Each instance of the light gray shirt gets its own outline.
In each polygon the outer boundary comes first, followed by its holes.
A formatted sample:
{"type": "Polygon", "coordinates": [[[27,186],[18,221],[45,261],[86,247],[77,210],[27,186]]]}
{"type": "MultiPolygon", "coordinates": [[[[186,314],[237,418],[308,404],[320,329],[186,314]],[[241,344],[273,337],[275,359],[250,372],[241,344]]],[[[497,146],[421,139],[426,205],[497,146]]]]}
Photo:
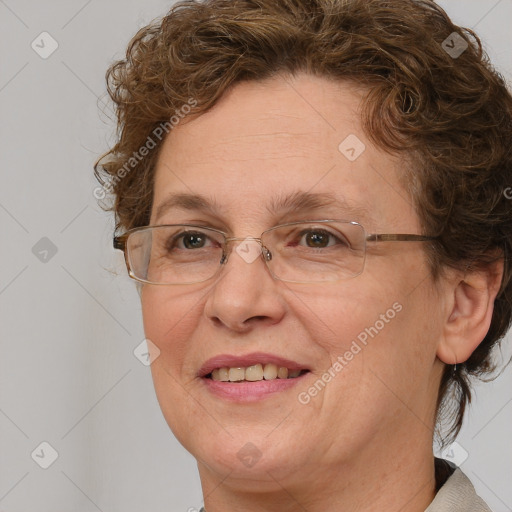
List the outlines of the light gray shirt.
{"type": "Polygon", "coordinates": [[[471,482],[461,470],[457,468],[437,493],[434,499],[425,512],[493,512],[477,494],[471,482]]]}

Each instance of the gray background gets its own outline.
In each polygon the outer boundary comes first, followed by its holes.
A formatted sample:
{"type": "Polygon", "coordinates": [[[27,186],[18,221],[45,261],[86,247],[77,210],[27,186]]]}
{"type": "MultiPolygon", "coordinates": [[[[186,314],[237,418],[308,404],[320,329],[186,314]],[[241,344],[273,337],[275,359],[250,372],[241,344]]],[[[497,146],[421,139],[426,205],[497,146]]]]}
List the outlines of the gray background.
{"type": "MultiPolygon", "coordinates": [[[[104,99],[104,72],[113,58],[121,58],[128,41],[138,28],[167,11],[172,2],[160,0],[57,1],[0,0],[0,69],[1,154],[0,221],[1,242],[0,289],[0,512],[93,511],[184,511],[201,506],[200,484],[193,458],[180,447],[163,420],[152,387],[149,370],[132,353],[144,338],[138,296],[132,282],[125,276],[122,257],[111,249],[112,218],[97,206],[93,193],[92,163],[112,139],[113,122],[98,110],[98,97],[104,99]],[[45,60],[30,45],[35,39],[46,52],[52,42],[37,37],[46,30],[60,46],[45,60]],[[59,454],[48,470],[39,466],[51,461],[51,450],[41,443],[48,442],[59,454]]],[[[512,371],[509,367],[497,382],[477,387],[477,398],[451,455],[456,459],[467,457],[461,466],[495,512],[512,511],[512,371]]],[[[477,29],[497,67],[512,84],[512,0],[444,0],[442,4],[457,22],[477,29]]],[[[510,355],[510,334],[503,353],[510,355]]]]}

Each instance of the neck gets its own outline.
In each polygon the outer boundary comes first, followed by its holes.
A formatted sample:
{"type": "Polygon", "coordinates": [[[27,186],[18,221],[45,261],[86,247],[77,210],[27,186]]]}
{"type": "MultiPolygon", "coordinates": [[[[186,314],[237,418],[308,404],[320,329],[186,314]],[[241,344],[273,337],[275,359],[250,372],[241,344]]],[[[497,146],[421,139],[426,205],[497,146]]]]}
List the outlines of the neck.
{"type": "Polygon", "coordinates": [[[415,441],[404,443],[391,455],[385,446],[370,446],[364,455],[358,454],[357,461],[338,464],[336,468],[322,468],[304,467],[287,476],[277,477],[268,471],[255,481],[237,478],[233,472],[224,476],[212,473],[205,465],[199,465],[206,512],[227,512],[235,510],[243,510],[247,512],[284,512],[302,510],[310,512],[363,512],[408,510],[406,512],[424,512],[435,496],[435,482],[434,459],[430,443],[420,443],[427,448],[419,449],[418,439],[411,438],[415,441]],[[382,458],[382,452],[386,452],[386,457],[382,458]]]}

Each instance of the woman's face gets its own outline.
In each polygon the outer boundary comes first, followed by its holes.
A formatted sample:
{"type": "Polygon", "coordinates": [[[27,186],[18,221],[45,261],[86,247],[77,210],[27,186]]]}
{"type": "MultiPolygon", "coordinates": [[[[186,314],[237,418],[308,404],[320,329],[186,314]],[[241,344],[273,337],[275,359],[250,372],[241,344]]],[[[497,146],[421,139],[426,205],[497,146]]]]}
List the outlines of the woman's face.
{"type": "MultiPolygon", "coordinates": [[[[348,280],[318,284],[288,283],[273,279],[262,258],[243,257],[250,248],[232,242],[229,260],[217,277],[198,285],[144,286],[141,294],[146,337],[161,350],[151,367],[158,400],[169,426],[183,445],[199,460],[202,474],[232,476],[241,486],[303,483],[344,466],[353,468],[406,457],[408,448],[430,439],[442,366],[436,359],[436,345],[441,331],[440,308],[420,242],[368,244],[364,272],[348,280]],[[261,364],[270,380],[251,382],[218,382],[203,374],[215,368],[246,367],[261,364]],[[298,378],[272,380],[274,365],[304,371],[298,378]]],[[[343,219],[361,222],[368,233],[422,233],[411,199],[398,181],[401,162],[373,146],[362,130],[358,112],[362,95],[352,86],[302,74],[293,79],[280,77],[258,83],[239,83],[208,113],[178,124],[166,139],[157,164],[151,225],[190,223],[218,228],[234,237],[258,237],[265,230],[279,224],[309,219],[343,219]],[[291,203],[300,193],[313,197],[302,206],[291,203]],[[204,200],[169,201],[181,193],[204,200]],[[336,200],[333,204],[319,205],[328,195],[336,200]]],[[[240,378],[240,370],[232,370],[233,379],[240,378]]]]}

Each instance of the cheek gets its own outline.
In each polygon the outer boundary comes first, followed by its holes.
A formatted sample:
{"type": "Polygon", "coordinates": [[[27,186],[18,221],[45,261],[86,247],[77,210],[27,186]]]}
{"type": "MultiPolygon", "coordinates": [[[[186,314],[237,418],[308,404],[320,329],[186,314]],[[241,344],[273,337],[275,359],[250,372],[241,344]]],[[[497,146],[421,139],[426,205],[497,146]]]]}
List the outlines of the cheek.
{"type": "Polygon", "coordinates": [[[377,277],[368,272],[365,276],[333,287],[325,286],[321,293],[294,290],[293,316],[300,319],[302,329],[307,332],[309,341],[315,343],[324,354],[324,364],[332,364],[341,356],[348,361],[356,374],[360,377],[366,363],[375,370],[387,367],[396,378],[400,379],[400,372],[406,377],[413,377],[415,372],[428,372],[435,359],[436,346],[440,335],[440,323],[436,321],[437,316],[436,301],[431,289],[430,280],[426,279],[418,285],[418,271],[413,273],[396,271],[386,279],[384,272],[377,277]]]}
{"type": "Polygon", "coordinates": [[[178,440],[187,447],[189,443],[190,429],[191,423],[185,420],[194,401],[191,397],[195,396],[197,383],[196,374],[197,368],[191,366],[191,346],[189,342],[199,322],[200,310],[198,302],[202,295],[185,294],[179,289],[180,297],[175,295],[170,287],[144,287],[141,295],[142,311],[145,335],[151,342],[157,346],[160,352],[157,358],[151,363],[151,372],[156,395],[165,420],[178,440]]]}
{"type": "Polygon", "coordinates": [[[352,341],[358,340],[362,343],[385,331],[402,314],[403,306],[399,301],[393,300],[397,295],[384,290],[384,286],[373,281],[372,286],[362,280],[358,282],[355,280],[333,286],[325,286],[319,294],[317,290],[294,290],[294,296],[290,298],[289,304],[293,304],[293,316],[301,321],[302,326],[308,333],[310,339],[314,341],[326,351],[337,355],[349,349],[352,341]]]}
{"type": "Polygon", "coordinates": [[[145,336],[154,343],[160,351],[157,364],[167,372],[177,376],[188,370],[183,365],[191,346],[187,343],[198,324],[200,313],[198,306],[199,295],[190,293],[183,294],[183,290],[179,290],[179,298],[174,295],[169,287],[144,287],[141,295],[142,311],[145,336]]]}
{"type": "Polygon", "coordinates": [[[428,286],[420,286],[411,294],[404,282],[397,284],[395,279],[395,289],[388,283],[376,284],[373,288],[362,286],[339,288],[336,293],[323,293],[321,299],[306,295],[300,297],[301,309],[295,311],[308,335],[309,340],[317,345],[324,354],[323,365],[315,376],[315,381],[326,379],[327,384],[318,386],[318,392],[312,387],[302,390],[302,399],[311,400],[310,405],[318,417],[324,417],[331,424],[347,425],[347,432],[360,431],[370,438],[385,423],[391,425],[404,421],[413,409],[420,418],[425,416],[424,406],[431,400],[430,385],[432,367],[435,361],[435,348],[439,330],[435,323],[429,320],[429,315],[434,313],[433,300],[429,295],[428,286]]]}

